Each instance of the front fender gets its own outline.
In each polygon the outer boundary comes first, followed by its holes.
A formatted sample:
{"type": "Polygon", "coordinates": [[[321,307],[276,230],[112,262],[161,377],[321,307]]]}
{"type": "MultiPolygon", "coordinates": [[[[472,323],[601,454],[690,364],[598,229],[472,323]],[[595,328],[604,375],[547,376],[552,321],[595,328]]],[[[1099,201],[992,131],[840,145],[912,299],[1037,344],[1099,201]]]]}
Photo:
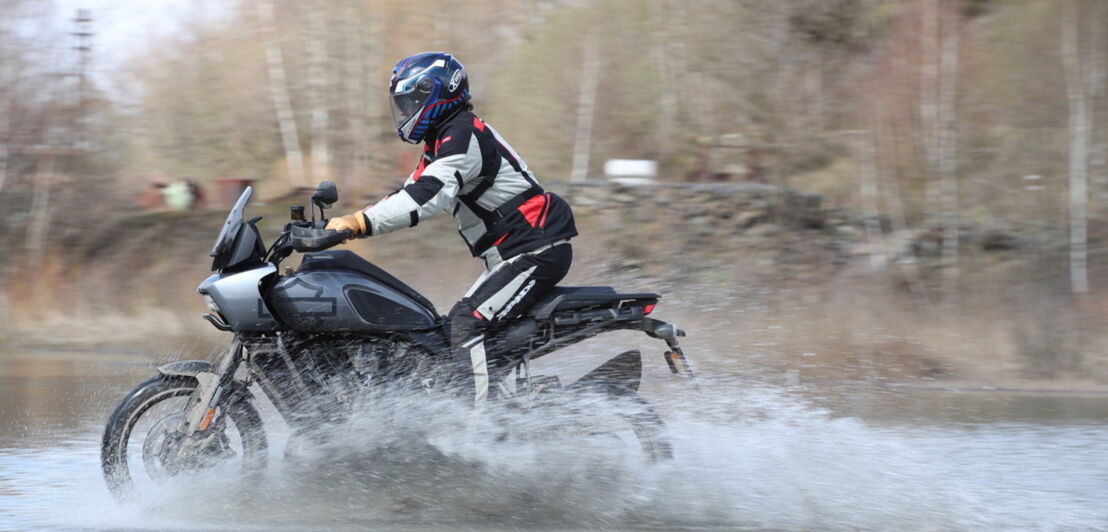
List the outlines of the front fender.
{"type": "Polygon", "coordinates": [[[208,361],[194,360],[187,360],[174,362],[157,367],[156,370],[159,374],[167,376],[183,376],[197,378],[199,374],[206,373],[215,375],[216,371],[214,365],[208,361]]]}

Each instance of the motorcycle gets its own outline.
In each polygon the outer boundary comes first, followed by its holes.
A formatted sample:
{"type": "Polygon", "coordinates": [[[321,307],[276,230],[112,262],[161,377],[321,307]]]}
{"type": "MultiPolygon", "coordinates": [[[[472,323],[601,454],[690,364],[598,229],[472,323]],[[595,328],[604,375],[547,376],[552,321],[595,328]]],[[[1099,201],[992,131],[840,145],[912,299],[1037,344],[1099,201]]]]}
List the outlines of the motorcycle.
{"type": "MultiPolygon", "coordinates": [[[[306,219],[303,206],[292,206],[291,219],[273,245],[266,249],[256,224],[262,217],[245,219],[244,211],[253,191],[248,186],[229,212],[211,251],[213,273],[197,287],[210,312],[202,317],[218,329],[234,334],[230,347],[215,363],[198,360],[179,361],[157,367],[155,374],[125,395],[109,418],[102,439],[101,466],[111,493],[123,499],[136,491],[137,477],[156,484],[184,473],[198,473],[232,464],[234,474],[261,471],[269,458],[267,433],[252,390],[259,388],[294,435],[318,435],[317,427],[348,423],[356,415],[358,402],[382,396],[383,390],[401,390],[418,394],[442,394],[451,366],[447,321],[424,296],[387,272],[348,250],[330,250],[352,235],[326,229],[325,211],[339,198],[334,182],[324,181],[311,197],[311,220],[306,219]],[[282,261],[295,252],[303,254],[299,267],[280,270],[282,261]]],[[[637,393],[643,367],[639,350],[623,352],[566,387],[556,377],[531,374],[533,360],[608,331],[637,330],[668,344],[664,356],[670,370],[697,384],[677,339],[686,333],[673,325],[650,317],[661,295],[650,293],[620,293],[609,287],[557,287],[522,316],[486,332],[490,404],[505,404],[526,415],[548,416],[550,404],[572,404],[580,398],[603,398],[632,433],[646,460],[664,460],[674,456],[662,422],[652,405],[637,393]]],[[[554,424],[575,434],[602,434],[606,428],[566,422],[554,424]]],[[[595,403],[579,402],[574,412],[595,408],[595,403]]]]}

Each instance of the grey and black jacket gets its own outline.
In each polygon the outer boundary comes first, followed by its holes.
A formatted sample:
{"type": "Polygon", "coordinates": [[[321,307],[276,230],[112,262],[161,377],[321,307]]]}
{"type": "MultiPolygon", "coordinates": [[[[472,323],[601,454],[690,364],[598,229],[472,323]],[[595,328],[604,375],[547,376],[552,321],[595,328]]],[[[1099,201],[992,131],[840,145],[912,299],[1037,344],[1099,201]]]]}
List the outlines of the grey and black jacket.
{"type": "Polygon", "coordinates": [[[441,211],[448,211],[457,219],[460,233],[474,256],[483,258],[489,269],[510,258],[577,235],[572,210],[563,199],[544,190],[529,172],[525,162],[492,127],[471,112],[462,110],[425,136],[423,154],[418,166],[401,188],[378,203],[363,210],[368,234],[375,235],[413,226],[441,211]]]}

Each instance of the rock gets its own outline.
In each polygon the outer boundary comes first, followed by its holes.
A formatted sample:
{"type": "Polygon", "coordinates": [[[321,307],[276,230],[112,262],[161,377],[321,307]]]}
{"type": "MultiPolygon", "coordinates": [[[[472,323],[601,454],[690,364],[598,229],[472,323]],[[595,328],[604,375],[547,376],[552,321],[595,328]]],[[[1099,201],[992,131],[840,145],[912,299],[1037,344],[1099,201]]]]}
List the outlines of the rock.
{"type": "Polygon", "coordinates": [[[754,238],[766,238],[775,236],[781,233],[782,229],[779,225],[769,223],[756,225],[745,232],[743,235],[754,238]]]}
{"type": "Polygon", "coordinates": [[[860,237],[861,233],[857,228],[849,225],[841,225],[833,227],[833,233],[837,236],[849,240],[855,240],[860,237]]]}
{"type": "Polygon", "coordinates": [[[741,228],[749,228],[757,224],[768,220],[768,214],[764,211],[743,211],[732,217],[733,223],[741,228]]]}
{"type": "Polygon", "coordinates": [[[642,261],[630,258],[624,258],[611,261],[609,265],[610,270],[615,272],[622,271],[633,271],[642,269],[643,265],[642,261]]]}
{"type": "Polygon", "coordinates": [[[706,215],[700,215],[688,219],[687,223],[695,227],[702,228],[708,228],[716,226],[716,221],[714,217],[706,215]]]}
{"type": "Polygon", "coordinates": [[[998,230],[993,230],[986,233],[982,238],[980,246],[983,251],[1004,251],[1016,249],[1019,244],[1019,240],[1016,236],[1006,232],[998,230]]]}

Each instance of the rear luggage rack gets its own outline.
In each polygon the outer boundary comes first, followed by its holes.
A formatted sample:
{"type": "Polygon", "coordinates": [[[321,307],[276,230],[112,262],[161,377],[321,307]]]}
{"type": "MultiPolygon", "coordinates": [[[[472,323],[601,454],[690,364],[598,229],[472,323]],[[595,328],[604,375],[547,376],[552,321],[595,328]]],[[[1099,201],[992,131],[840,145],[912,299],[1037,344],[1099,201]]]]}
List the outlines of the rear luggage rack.
{"type": "MultiPolygon", "coordinates": [[[[653,293],[640,293],[620,294],[608,287],[557,287],[549,296],[532,307],[531,314],[538,320],[550,319],[558,310],[574,310],[567,320],[575,316],[581,319],[561,323],[564,316],[560,315],[556,318],[558,325],[578,322],[584,319],[613,318],[632,317],[637,307],[656,304],[661,295],[653,293]]],[[[642,317],[643,313],[639,311],[638,317],[642,317]]]]}
{"type": "Polygon", "coordinates": [[[574,325],[585,321],[618,320],[629,320],[640,319],[646,316],[645,307],[656,300],[647,300],[641,300],[643,304],[636,304],[634,299],[631,304],[614,307],[588,309],[575,311],[570,310],[560,313],[553,318],[555,326],[574,325]]]}

